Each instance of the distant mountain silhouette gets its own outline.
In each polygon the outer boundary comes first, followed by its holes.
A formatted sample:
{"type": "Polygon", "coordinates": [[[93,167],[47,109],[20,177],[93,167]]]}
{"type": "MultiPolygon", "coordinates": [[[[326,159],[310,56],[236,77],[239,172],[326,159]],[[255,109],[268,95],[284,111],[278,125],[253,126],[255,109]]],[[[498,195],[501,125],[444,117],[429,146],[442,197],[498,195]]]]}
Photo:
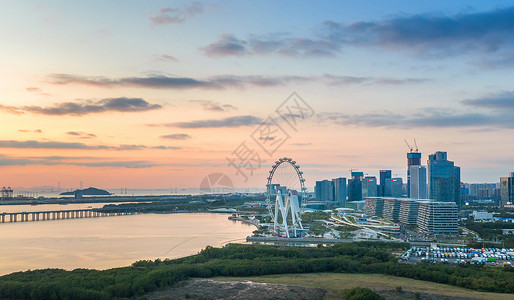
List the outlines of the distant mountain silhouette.
{"type": "Polygon", "coordinates": [[[80,189],[75,190],[75,191],[64,192],[59,195],[74,195],[78,194],[86,196],[87,195],[110,195],[112,194],[108,192],[105,190],[99,189],[92,187],[88,187],[90,188],[80,190],[80,189]]]}

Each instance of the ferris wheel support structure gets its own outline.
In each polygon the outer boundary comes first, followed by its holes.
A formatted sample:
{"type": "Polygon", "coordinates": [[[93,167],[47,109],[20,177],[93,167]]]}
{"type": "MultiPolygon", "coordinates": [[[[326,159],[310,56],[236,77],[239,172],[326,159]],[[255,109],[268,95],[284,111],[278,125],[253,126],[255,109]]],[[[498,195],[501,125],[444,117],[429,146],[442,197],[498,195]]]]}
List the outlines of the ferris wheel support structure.
{"type": "Polygon", "coordinates": [[[285,237],[298,237],[298,228],[303,230],[303,226],[301,222],[300,208],[304,203],[304,198],[303,196],[306,190],[304,183],[303,173],[300,169],[300,166],[290,158],[284,157],[276,161],[271,170],[267,179],[267,192],[266,203],[270,217],[272,218],[274,225],[274,230],[278,233],[283,232],[285,237]],[[297,175],[299,190],[295,191],[290,189],[285,193],[280,189],[275,190],[274,192],[273,177],[281,164],[289,164],[297,175]],[[274,205],[272,205],[271,197],[272,195],[276,196],[274,205]]]}

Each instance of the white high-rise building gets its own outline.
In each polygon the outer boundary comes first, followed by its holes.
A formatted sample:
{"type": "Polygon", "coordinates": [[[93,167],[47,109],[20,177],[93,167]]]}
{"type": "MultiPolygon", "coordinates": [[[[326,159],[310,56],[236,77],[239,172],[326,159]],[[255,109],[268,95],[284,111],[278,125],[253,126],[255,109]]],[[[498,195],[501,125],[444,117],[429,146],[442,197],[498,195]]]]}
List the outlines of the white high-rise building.
{"type": "Polygon", "coordinates": [[[425,166],[415,165],[410,166],[410,184],[409,188],[410,192],[410,198],[415,199],[426,199],[428,195],[427,194],[427,170],[425,166]]]}

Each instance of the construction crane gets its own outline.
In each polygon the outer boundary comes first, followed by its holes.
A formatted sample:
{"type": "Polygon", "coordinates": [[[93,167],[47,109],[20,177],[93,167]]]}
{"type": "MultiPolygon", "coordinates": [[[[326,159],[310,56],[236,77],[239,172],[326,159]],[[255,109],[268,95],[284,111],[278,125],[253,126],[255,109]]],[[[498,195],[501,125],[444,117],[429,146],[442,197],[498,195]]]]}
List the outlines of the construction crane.
{"type": "Polygon", "coordinates": [[[405,138],[404,140],[411,153],[413,152],[413,149],[409,144],[405,138]]]}
{"type": "Polygon", "coordinates": [[[410,146],[410,145],[407,141],[405,138],[404,140],[411,153],[417,153],[419,152],[418,149],[417,143],[415,138],[414,137],[414,142],[416,149],[415,147],[415,151],[413,147],[410,146]]]}

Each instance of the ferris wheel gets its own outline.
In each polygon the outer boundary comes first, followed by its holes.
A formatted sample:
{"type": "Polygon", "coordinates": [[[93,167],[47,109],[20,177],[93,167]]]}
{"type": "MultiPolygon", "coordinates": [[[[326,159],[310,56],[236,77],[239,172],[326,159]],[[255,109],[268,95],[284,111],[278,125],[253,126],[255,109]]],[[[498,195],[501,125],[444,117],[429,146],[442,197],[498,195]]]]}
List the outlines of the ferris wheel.
{"type": "Polygon", "coordinates": [[[306,190],[304,183],[303,173],[300,168],[292,158],[283,157],[276,161],[271,170],[267,179],[266,202],[269,214],[274,224],[274,229],[279,236],[292,237],[297,237],[300,229],[304,230],[301,222],[300,209],[304,202],[304,194],[306,190]]]}

